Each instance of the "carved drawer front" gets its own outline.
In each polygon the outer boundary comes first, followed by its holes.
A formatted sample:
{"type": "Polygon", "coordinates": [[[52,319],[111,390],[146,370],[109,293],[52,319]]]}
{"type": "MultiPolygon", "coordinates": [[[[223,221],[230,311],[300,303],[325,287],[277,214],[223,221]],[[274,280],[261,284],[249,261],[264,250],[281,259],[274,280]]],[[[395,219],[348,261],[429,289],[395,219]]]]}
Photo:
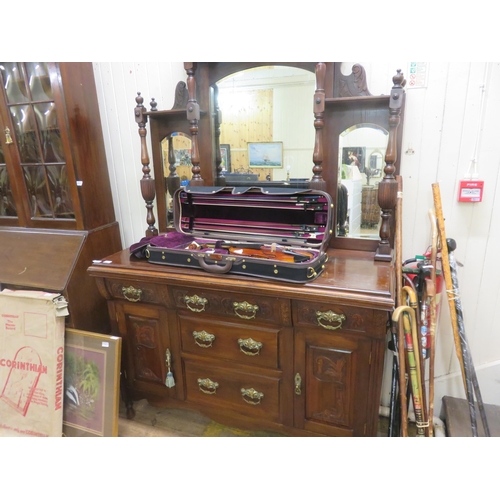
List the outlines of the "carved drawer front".
{"type": "Polygon", "coordinates": [[[204,321],[203,318],[180,315],[180,326],[183,352],[211,358],[224,359],[246,364],[275,368],[279,368],[278,351],[279,328],[255,328],[250,325],[217,321],[204,321]]]}
{"type": "Polygon", "coordinates": [[[279,392],[281,379],[272,377],[265,377],[246,372],[225,370],[208,365],[186,361],[185,366],[187,400],[193,403],[239,412],[251,418],[265,419],[279,422],[280,418],[279,392]]]}
{"type": "Polygon", "coordinates": [[[256,296],[251,293],[245,294],[184,288],[173,288],[174,305],[179,309],[190,311],[197,314],[213,314],[225,316],[250,323],[258,321],[265,321],[279,324],[290,325],[291,321],[290,305],[288,300],[271,297],[256,296]]]}
{"type": "Polygon", "coordinates": [[[377,314],[376,318],[380,324],[374,324],[374,310],[341,305],[321,303],[313,303],[306,301],[298,301],[293,304],[294,314],[294,322],[296,326],[314,326],[319,328],[323,331],[344,331],[348,330],[353,332],[368,333],[380,333],[385,335],[385,326],[387,318],[387,313],[377,314]]]}
{"type": "Polygon", "coordinates": [[[132,303],[145,303],[160,304],[164,302],[162,297],[161,288],[149,283],[142,283],[106,279],[106,287],[112,297],[119,299],[123,299],[132,303]]]}

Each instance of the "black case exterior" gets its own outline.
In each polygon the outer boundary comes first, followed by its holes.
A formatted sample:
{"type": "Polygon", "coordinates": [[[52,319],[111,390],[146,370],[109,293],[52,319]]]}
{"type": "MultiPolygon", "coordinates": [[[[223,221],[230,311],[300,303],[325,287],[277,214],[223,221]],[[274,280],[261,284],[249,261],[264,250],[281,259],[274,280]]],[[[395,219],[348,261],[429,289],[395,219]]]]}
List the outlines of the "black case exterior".
{"type": "Polygon", "coordinates": [[[305,283],[313,280],[321,274],[327,259],[326,250],[333,228],[333,204],[330,196],[322,191],[306,189],[202,186],[180,188],[174,195],[174,220],[176,233],[166,233],[165,238],[157,238],[148,245],[145,253],[150,263],[195,268],[218,274],[231,273],[296,283],[305,283]],[[286,262],[275,257],[276,250],[282,258],[290,259],[289,255],[300,255],[301,262],[286,262]],[[238,255],[242,248],[247,255],[238,255]],[[261,252],[267,257],[262,259],[261,252]],[[302,256],[309,253],[307,259],[302,256]]]}

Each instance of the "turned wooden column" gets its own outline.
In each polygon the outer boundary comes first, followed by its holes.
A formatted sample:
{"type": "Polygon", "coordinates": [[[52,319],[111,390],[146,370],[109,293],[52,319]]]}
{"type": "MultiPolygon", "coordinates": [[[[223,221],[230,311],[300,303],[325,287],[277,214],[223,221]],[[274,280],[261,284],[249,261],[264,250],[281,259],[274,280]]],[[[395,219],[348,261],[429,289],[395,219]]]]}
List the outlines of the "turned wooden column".
{"type": "Polygon", "coordinates": [[[146,219],[148,227],[145,233],[146,237],[158,235],[158,230],[155,226],[155,219],[153,211],[153,203],[155,196],[155,180],[151,177],[149,165],[150,161],[148,153],[146,140],[147,132],[146,128],[147,120],[147,115],[144,114],[145,110],[143,103],[144,100],[139,91],[135,99],[137,105],[134,110],[135,120],[139,128],[139,134],[141,142],[141,158],[143,177],[140,182],[141,193],[146,203],[147,215],[146,219]]]}
{"type": "Polygon", "coordinates": [[[316,89],[314,97],[314,126],[316,131],[313,158],[314,167],[313,168],[313,176],[309,184],[312,189],[326,190],[326,182],[322,176],[323,166],[322,168],[323,158],[323,136],[325,101],[325,84],[326,64],[321,62],[316,65],[316,89]]]}
{"type": "Polygon", "coordinates": [[[395,163],[397,159],[397,132],[400,121],[401,110],[404,98],[404,89],[405,81],[403,73],[398,68],[397,73],[393,78],[393,87],[391,91],[389,106],[389,136],[385,159],[386,165],[384,169],[384,177],[379,184],[378,193],[378,203],[381,209],[381,213],[380,242],[375,256],[375,260],[382,261],[390,261],[392,258],[392,250],[390,241],[391,233],[391,219],[393,215],[397,199],[398,185],[395,173],[395,163]]]}
{"type": "Polygon", "coordinates": [[[183,64],[187,74],[188,102],[187,103],[187,118],[190,123],[190,129],[192,144],[191,153],[192,173],[191,185],[204,185],[204,181],[200,173],[201,170],[199,165],[200,161],[198,142],[198,125],[200,118],[200,108],[196,98],[196,81],[195,77],[196,67],[196,63],[188,62],[183,64]]]}
{"type": "Polygon", "coordinates": [[[214,114],[213,116],[214,120],[215,152],[216,180],[214,184],[220,186],[226,186],[226,180],[221,164],[222,162],[220,146],[220,125],[222,121],[221,112],[218,102],[218,96],[219,90],[217,85],[215,83],[214,88],[214,114]]]}

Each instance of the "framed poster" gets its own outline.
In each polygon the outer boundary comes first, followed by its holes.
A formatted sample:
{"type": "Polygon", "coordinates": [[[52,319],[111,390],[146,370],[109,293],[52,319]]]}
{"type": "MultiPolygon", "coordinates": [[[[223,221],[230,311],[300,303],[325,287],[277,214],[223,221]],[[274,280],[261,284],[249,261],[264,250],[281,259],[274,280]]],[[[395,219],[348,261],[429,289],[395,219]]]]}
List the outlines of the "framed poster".
{"type": "Polygon", "coordinates": [[[252,142],[248,142],[248,150],[249,168],[283,168],[283,142],[262,142],[258,143],[252,142]]]}
{"type": "Polygon", "coordinates": [[[122,338],[67,328],[65,334],[64,375],[63,435],[70,437],[86,437],[90,436],[111,437],[118,435],[119,389],[122,338]]]}
{"type": "Polygon", "coordinates": [[[228,144],[220,144],[221,160],[221,167],[223,171],[227,172],[231,172],[231,164],[230,145],[228,144]]]}

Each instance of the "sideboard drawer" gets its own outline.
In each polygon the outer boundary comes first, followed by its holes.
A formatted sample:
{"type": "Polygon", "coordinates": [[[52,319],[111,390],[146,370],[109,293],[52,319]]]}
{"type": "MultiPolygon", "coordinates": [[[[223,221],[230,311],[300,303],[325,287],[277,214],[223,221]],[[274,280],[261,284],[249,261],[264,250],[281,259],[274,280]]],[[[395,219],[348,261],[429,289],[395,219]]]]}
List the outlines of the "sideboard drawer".
{"type": "Polygon", "coordinates": [[[275,377],[261,376],[248,372],[225,370],[207,364],[193,363],[185,360],[186,390],[187,400],[193,403],[207,405],[213,408],[229,409],[243,414],[251,418],[256,418],[280,422],[280,406],[279,397],[281,380],[275,377]]]}
{"type": "Polygon", "coordinates": [[[105,282],[107,290],[112,297],[119,299],[123,299],[134,303],[138,302],[141,303],[160,304],[164,302],[162,299],[161,287],[157,287],[155,284],[142,282],[137,283],[137,282],[125,280],[117,280],[107,279],[105,282]]]}
{"type": "Polygon", "coordinates": [[[210,320],[198,317],[194,318],[189,316],[179,315],[182,352],[213,358],[230,360],[238,363],[273,368],[279,368],[278,350],[279,334],[279,327],[260,327],[256,329],[249,325],[210,320]]]}
{"type": "Polygon", "coordinates": [[[196,313],[206,313],[224,316],[249,322],[262,321],[286,325],[291,325],[290,302],[285,299],[255,295],[251,293],[245,294],[194,289],[173,287],[172,291],[175,308],[196,313]]]}
{"type": "Polygon", "coordinates": [[[370,333],[380,333],[385,334],[385,326],[387,315],[381,314],[381,325],[374,325],[373,310],[363,308],[332,304],[314,303],[306,301],[294,301],[293,305],[294,323],[297,326],[315,326],[323,330],[335,331],[334,330],[358,332],[363,334],[370,333]]]}

